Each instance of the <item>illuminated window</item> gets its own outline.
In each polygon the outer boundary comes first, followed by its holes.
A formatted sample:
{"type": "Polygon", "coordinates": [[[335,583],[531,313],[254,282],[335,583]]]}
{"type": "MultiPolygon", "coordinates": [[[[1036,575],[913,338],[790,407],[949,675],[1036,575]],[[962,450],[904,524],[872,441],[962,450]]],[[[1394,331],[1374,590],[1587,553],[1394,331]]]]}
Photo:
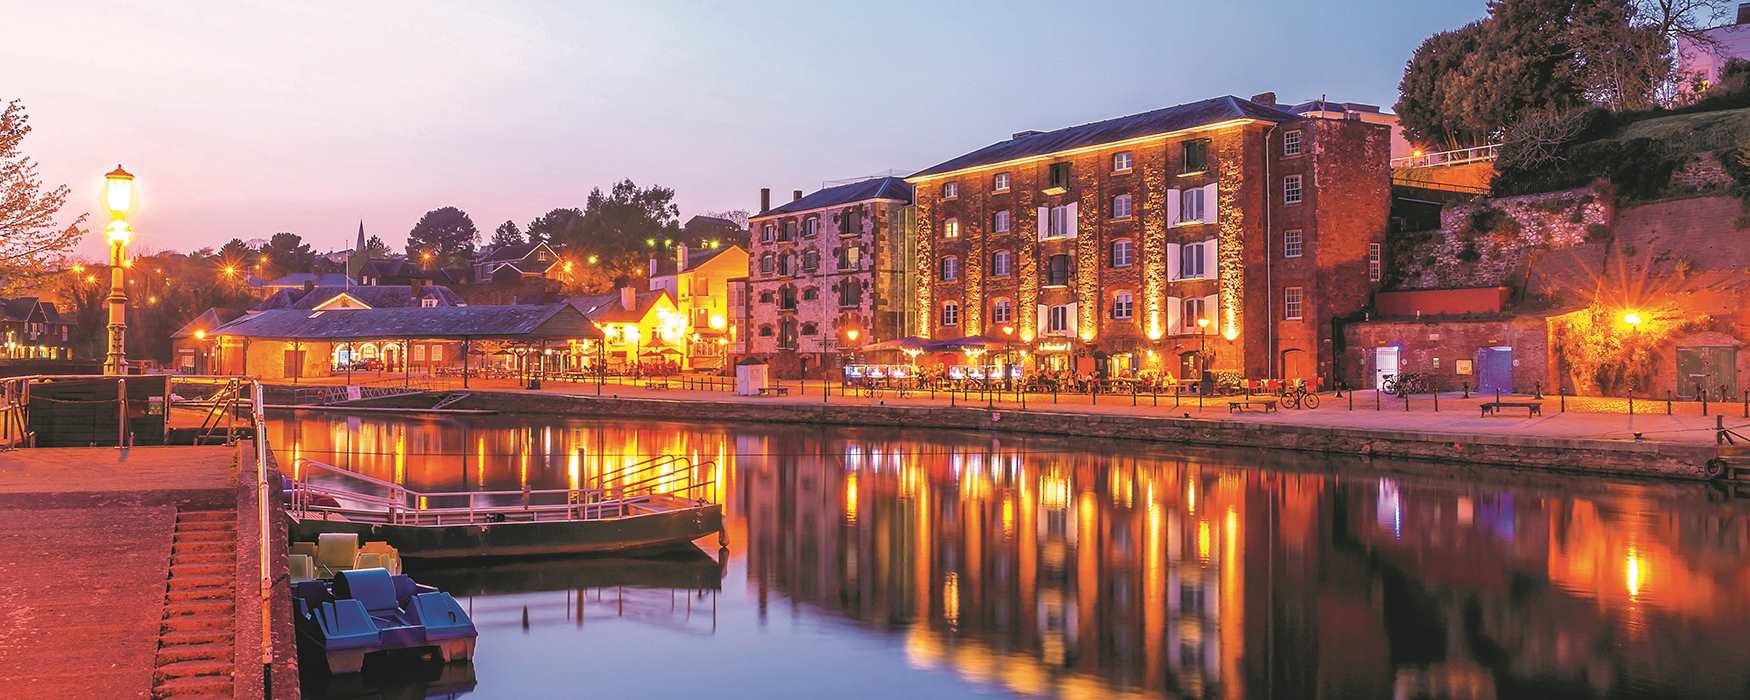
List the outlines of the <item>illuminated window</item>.
{"type": "Polygon", "coordinates": [[[958,278],[958,258],[954,256],[947,256],[942,259],[941,264],[940,274],[942,281],[956,281],[958,278]]]}
{"type": "Polygon", "coordinates": [[[1069,307],[1065,305],[1057,305],[1049,308],[1047,314],[1047,334],[1065,334],[1069,332],[1069,307]]]}
{"type": "Polygon", "coordinates": [[[1302,175],[1289,175],[1284,178],[1283,185],[1283,200],[1284,204],[1299,204],[1302,200],[1302,175]]]}
{"type": "Polygon", "coordinates": [[[1133,156],[1131,151],[1122,151],[1113,155],[1112,160],[1112,168],[1114,172],[1126,172],[1132,169],[1133,165],[1133,156]]]}
{"type": "Polygon", "coordinates": [[[1180,190],[1180,222],[1198,222],[1204,220],[1204,191],[1201,187],[1180,190]]]}
{"type": "MultiPolygon", "coordinates": [[[[1186,329],[1199,328],[1198,323],[1199,319],[1207,318],[1206,313],[1206,303],[1204,298],[1188,298],[1183,300],[1183,321],[1186,329]]],[[[1200,328],[1199,332],[1207,332],[1200,328]]]]}
{"type": "Polygon", "coordinates": [[[1112,204],[1112,218],[1117,219],[1124,219],[1129,218],[1132,214],[1132,196],[1128,194],[1121,194],[1114,196],[1112,204]]]}
{"type": "Polygon", "coordinates": [[[1194,279],[1203,278],[1205,271],[1205,261],[1204,248],[1206,243],[1189,243],[1181,247],[1180,260],[1180,279],[1194,279]]]}
{"type": "Polygon", "coordinates": [[[1006,250],[1000,250],[992,253],[991,266],[991,275],[997,277],[1006,277],[1012,274],[1012,254],[1006,250]]]}
{"type": "Polygon", "coordinates": [[[1368,247],[1368,275],[1370,281],[1377,282],[1382,279],[1382,245],[1378,243],[1370,243],[1368,247]]]}
{"type": "Polygon", "coordinates": [[[1011,212],[1005,209],[999,210],[993,215],[992,224],[992,231],[998,233],[1002,233],[1010,231],[1011,223],[1011,212]]]}
{"type": "Polygon", "coordinates": [[[1122,239],[1113,242],[1111,246],[1110,266],[1114,268],[1126,268],[1132,266],[1134,259],[1134,245],[1132,241],[1127,239],[1122,239]]]}
{"type": "Polygon", "coordinates": [[[953,218],[949,218],[943,221],[942,232],[943,239],[956,239],[960,237],[960,232],[957,219],[953,218]]]}
{"type": "Polygon", "coordinates": [[[1009,191],[1011,179],[1010,173],[1004,172],[995,174],[992,181],[992,187],[993,191],[998,192],[1009,191]]]}
{"type": "Polygon", "coordinates": [[[1114,294],[1111,310],[1111,317],[1115,320],[1130,320],[1133,316],[1134,305],[1133,302],[1133,295],[1127,291],[1122,291],[1114,294]]]}
{"type": "Polygon", "coordinates": [[[959,319],[959,305],[955,302],[947,302],[943,304],[941,312],[941,325],[946,326],[957,326],[959,319]]]}
{"type": "Polygon", "coordinates": [[[1302,320],[1302,287],[1286,287],[1284,291],[1283,307],[1285,320],[1302,320]]]}
{"type": "Polygon", "coordinates": [[[1182,164],[1182,173],[1187,174],[1205,171],[1209,167],[1208,158],[1209,139],[1198,139],[1183,142],[1181,146],[1182,164]]]}
{"type": "Polygon", "coordinates": [[[1006,298],[999,298],[993,302],[992,311],[992,321],[995,323],[1008,323],[1013,321],[1013,302],[1006,298]]]}
{"type": "Polygon", "coordinates": [[[942,198],[947,199],[957,198],[958,194],[958,186],[957,182],[945,182],[941,188],[941,194],[942,198]]]}
{"type": "Polygon", "coordinates": [[[1289,230],[1284,232],[1283,247],[1283,256],[1286,258],[1297,258],[1302,256],[1303,246],[1303,234],[1301,230],[1289,230]]]}
{"type": "Polygon", "coordinates": [[[1284,132],[1283,145],[1283,153],[1284,157],[1300,156],[1302,152],[1302,132],[1295,130],[1284,132]]]}

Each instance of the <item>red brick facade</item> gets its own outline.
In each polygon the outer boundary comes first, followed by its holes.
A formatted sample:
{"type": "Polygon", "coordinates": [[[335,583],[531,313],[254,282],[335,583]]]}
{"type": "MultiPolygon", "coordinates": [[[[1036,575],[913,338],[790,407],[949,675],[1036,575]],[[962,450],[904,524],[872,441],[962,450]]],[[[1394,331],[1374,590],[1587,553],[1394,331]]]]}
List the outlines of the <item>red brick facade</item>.
{"type": "Polygon", "coordinates": [[[917,207],[917,334],[938,338],[1005,334],[1033,345],[1036,357],[1053,366],[1087,367],[1073,358],[1112,358],[1109,369],[1121,374],[1131,367],[1182,376],[1194,368],[1197,351],[1204,347],[1214,369],[1236,370],[1255,378],[1290,375],[1310,380],[1329,376],[1335,349],[1332,319],[1362,310],[1377,283],[1369,274],[1370,245],[1383,245],[1389,202],[1389,129],[1356,121],[1307,119],[1281,123],[1244,119],[1014,161],[913,178],[917,207]],[[1061,207],[1064,224],[1073,219],[1073,235],[1052,236],[1052,209],[1061,207]],[[1183,192],[1200,189],[1205,217],[1185,222],[1192,208],[1183,192]],[[1284,185],[1289,176],[1299,177],[1300,202],[1285,204],[1284,185]],[[1291,287],[1299,296],[1299,318],[1290,318],[1284,307],[1291,287]],[[1191,299],[1203,300],[1206,329],[1193,323],[1191,299]],[[1285,258],[1284,233],[1298,235],[1297,256],[1285,258]],[[1198,166],[1187,142],[1206,143],[1204,164],[1198,166]],[[1068,180],[1052,188],[1053,168],[1069,167],[1068,180]],[[1183,261],[1195,249],[1205,262],[1199,270],[1183,261]],[[1284,138],[1298,139],[1299,151],[1285,153],[1284,138]],[[1119,197],[1128,197],[1129,215],[1124,217],[1119,197]],[[1214,251],[1190,247],[1213,242],[1214,251]],[[996,230],[1005,215],[1008,230],[996,230]]]}

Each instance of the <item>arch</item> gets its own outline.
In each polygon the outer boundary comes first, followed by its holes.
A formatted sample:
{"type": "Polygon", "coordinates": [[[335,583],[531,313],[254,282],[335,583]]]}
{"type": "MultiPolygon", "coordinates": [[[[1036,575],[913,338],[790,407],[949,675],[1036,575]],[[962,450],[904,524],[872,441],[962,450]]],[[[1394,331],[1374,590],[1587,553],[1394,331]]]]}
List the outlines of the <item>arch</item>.
{"type": "Polygon", "coordinates": [[[1281,356],[1281,377],[1287,384],[1292,384],[1298,380],[1304,380],[1308,386],[1316,386],[1315,371],[1310,353],[1298,348],[1282,349],[1281,356]]]}

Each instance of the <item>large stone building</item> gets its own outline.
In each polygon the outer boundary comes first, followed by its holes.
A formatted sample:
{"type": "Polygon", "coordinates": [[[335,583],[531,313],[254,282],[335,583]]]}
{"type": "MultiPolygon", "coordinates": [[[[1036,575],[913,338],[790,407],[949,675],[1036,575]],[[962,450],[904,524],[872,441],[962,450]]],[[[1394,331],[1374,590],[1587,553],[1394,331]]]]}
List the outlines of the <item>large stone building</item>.
{"type": "Polygon", "coordinates": [[[917,334],[937,338],[1003,334],[1031,344],[1036,362],[1063,370],[1120,374],[1150,370],[1193,378],[1204,368],[1237,371],[1250,378],[1283,377],[1311,380],[1328,376],[1334,351],[1333,320],[1362,308],[1379,279],[1389,198],[1390,128],[1356,119],[1307,118],[1277,108],[1269,95],[1252,100],[1226,96],[1048,132],[1025,131],[907,177],[916,189],[916,267],[921,277],[915,302],[917,334]]]}
{"type": "Polygon", "coordinates": [[[762,190],[761,211],[749,219],[752,240],[748,280],[742,301],[747,307],[745,354],[765,358],[780,376],[814,371],[829,364],[839,351],[872,341],[905,335],[910,292],[910,210],[912,188],[899,178],[882,177],[826,188],[805,196],[797,189],[791,202],[771,208],[769,190],[762,190]]]}

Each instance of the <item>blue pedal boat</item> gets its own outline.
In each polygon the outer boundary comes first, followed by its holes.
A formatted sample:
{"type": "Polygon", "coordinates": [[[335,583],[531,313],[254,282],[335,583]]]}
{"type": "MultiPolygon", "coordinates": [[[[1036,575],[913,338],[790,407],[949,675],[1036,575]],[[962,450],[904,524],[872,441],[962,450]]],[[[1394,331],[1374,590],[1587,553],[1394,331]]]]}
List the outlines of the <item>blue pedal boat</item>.
{"type": "Polygon", "coordinates": [[[392,575],[384,568],[339,571],[333,580],[305,580],[292,583],[299,639],[324,656],[331,674],[358,673],[368,654],[408,650],[434,652],[444,663],[472,659],[478,632],[470,617],[452,596],[433,587],[419,584],[406,575],[392,575]]]}

